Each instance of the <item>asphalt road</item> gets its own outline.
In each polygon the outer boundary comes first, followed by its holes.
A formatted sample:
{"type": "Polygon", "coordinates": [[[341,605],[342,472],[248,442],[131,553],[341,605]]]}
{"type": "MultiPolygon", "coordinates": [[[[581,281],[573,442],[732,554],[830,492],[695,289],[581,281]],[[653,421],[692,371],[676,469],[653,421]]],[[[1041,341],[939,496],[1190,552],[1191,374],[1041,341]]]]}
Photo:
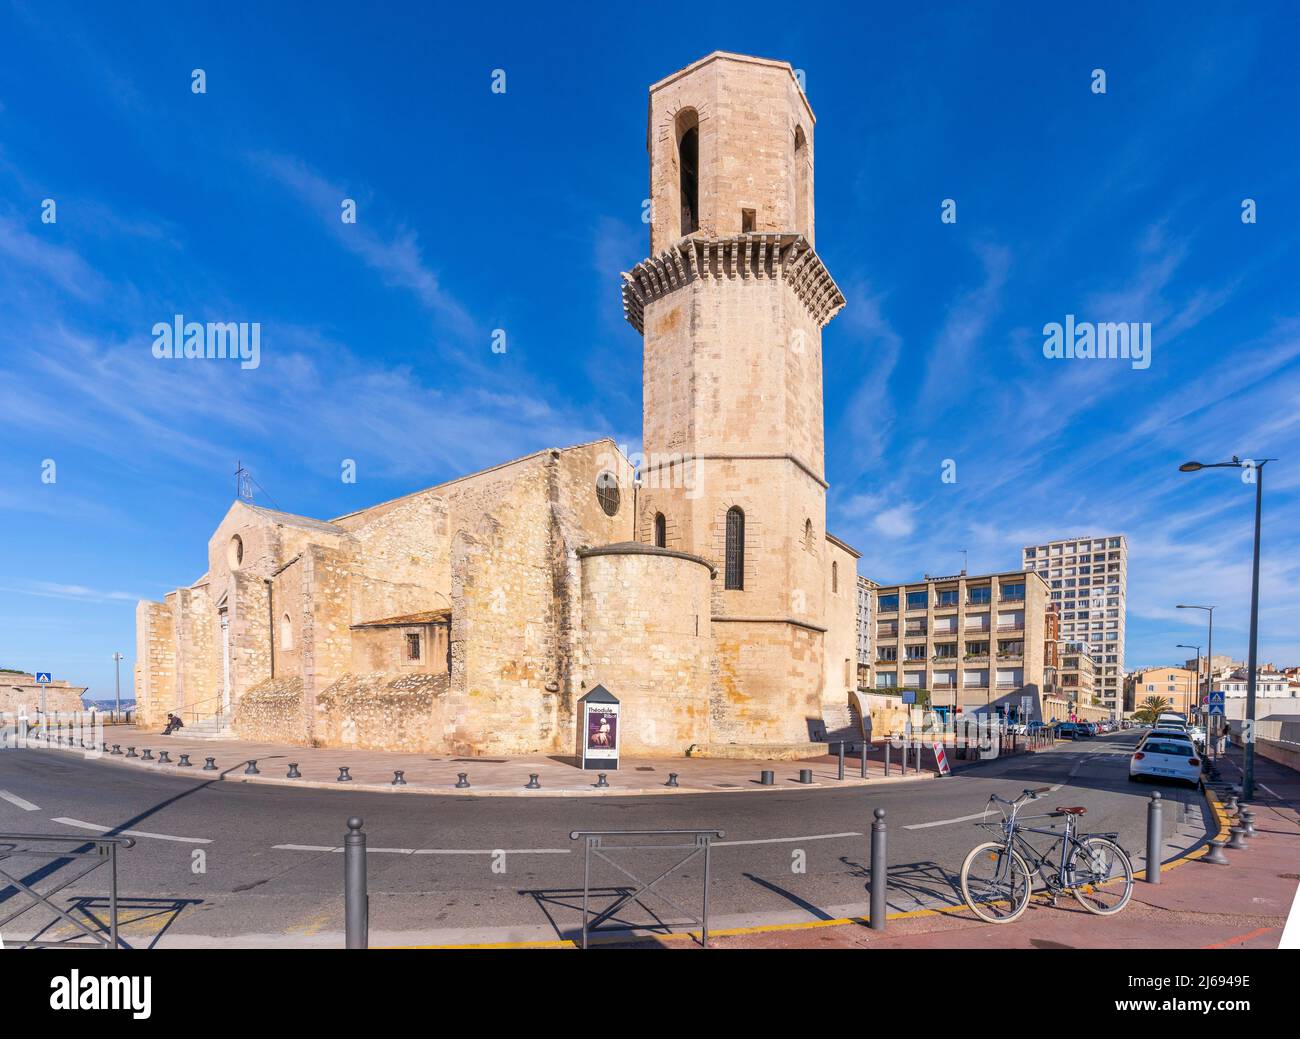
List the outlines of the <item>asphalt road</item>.
{"type": "MultiPolygon", "coordinates": [[[[0,751],[0,833],[133,833],[137,845],[121,854],[120,880],[125,940],[134,946],[219,945],[341,945],[343,837],[348,816],[362,816],[367,835],[372,944],[441,944],[483,941],[543,940],[572,935],[579,922],[584,846],[568,837],[570,830],[717,828],[727,833],[712,852],[711,923],[715,928],[866,914],[869,827],[873,808],[887,810],[891,911],[959,903],[955,877],[966,852],[985,836],[974,826],[991,792],[1010,798],[1027,786],[1061,786],[1038,805],[1085,804],[1084,830],[1117,830],[1137,869],[1144,865],[1145,815],[1151,787],[1127,781],[1127,759],[1138,734],[1121,733],[979,765],[957,776],[860,788],[616,798],[559,798],[402,796],[221,782],[201,783],[55,751],[0,751]]],[[[1165,786],[1165,859],[1199,842],[1209,821],[1202,797],[1190,788],[1165,786]]],[[[698,905],[703,870],[696,861],[675,872],[662,889],[688,909],[698,905]]],[[[102,915],[106,880],[98,871],[60,894],[63,900],[102,915]]],[[[624,854],[617,859],[639,877],[654,876],[681,855],[660,851],[624,854]]],[[[49,887],[62,875],[31,860],[9,858],[0,867],[49,887]]],[[[651,898],[621,917],[634,926],[677,916],[670,906],[651,898]]],[[[626,877],[599,862],[592,876],[604,905],[626,877]]],[[[5,939],[29,938],[42,922],[33,911],[3,928],[5,939]]],[[[13,886],[0,890],[0,919],[26,899],[13,886]]],[[[73,933],[62,923],[45,936],[73,933]]]]}

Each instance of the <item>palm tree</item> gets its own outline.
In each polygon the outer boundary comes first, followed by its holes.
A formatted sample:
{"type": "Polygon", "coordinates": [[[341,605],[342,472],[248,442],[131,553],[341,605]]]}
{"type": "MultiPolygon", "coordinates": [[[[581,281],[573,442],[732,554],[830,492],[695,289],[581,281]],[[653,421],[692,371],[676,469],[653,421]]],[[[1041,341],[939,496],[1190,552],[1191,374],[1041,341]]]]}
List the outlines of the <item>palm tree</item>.
{"type": "Polygon", "coordinates": [[[1136,709],[1134,716],[1139,722],[1153,722],[1158,718],[1159,714],[1169,709],[1173,702],[1163,696],[1148,696],[1136,709]]]}

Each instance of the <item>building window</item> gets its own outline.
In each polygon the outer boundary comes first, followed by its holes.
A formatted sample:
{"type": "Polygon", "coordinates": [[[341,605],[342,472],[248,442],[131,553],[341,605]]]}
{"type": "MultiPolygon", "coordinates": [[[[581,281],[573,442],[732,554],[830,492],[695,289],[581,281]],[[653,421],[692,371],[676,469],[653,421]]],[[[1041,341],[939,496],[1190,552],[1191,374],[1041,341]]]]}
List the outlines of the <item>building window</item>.
{"type": "Polygon", "coordinates": [[[810,552],[814,550],[814,542],[813,527],[810,518],[805,520],[804,537],[804,548],[810,552]]]}
{"type": "Polygon", "coordinates": [[[287,612],[282,615],[280,634],[281,649],[285,651],[289,651],[293,649],[293,636],[291,620],[287,612]]]}
{"type": "Polygon", "coordinates": [[[606,515],[612,517],[616,515],[619,509],[621,497],[617,479],[613,472],[605,471],[598,476],[596,483],[596,491],[599,504],[606,515]]]}
{"type": "Polygon", "coordinates": [[[654,543],[655,547],[662,548],[666,548],[666,521],[663,513],[657,513],[654,520],[654,543]]]}
{"type": "Polygon", "coordinates": [[[909,591],[906,596],[906,606],[907,610],[923,610],[927,608],[928,604],[928,593],[925,591],[911,592],[909,591]]]}
{"type": "Polygon", "coordinates": [[[680,213],[680,234],[684,236],[697,231],[699,227],[698,190],[699,146],[698,115],[692,110],[684,110],[677,118],[680,213]]]}
{"type": "Polygon", "coordinates": [[[238,535],[233,535],[228,545],[227,557],[229,567],[233,570],[238,568],[242,564],[244,548],[242,538],[238,535]]]}
{"type": "Polygon", "coordinates": [[[795,189],[795,230],[807,238],[809,234],[809,192],[808,188],[810,171],[806,138],[802,127],[796,127],[794,143],[795,189]]]}
{"type": "Polygon", "coordinates": [[[742,209],[742,233],[751,233],[755,231],[756,215],[756,211],[752,209],[742,209]]]}
{"type": "Polygon", "coordinates": [[[832,594],[838,594],[838,563],[833,560],[831,574],[832,594]]]}
{"type": "Polygon", "coordinates": [[[744,590],[744,512],[738,507],[733,507],[726,512],[725,590],[744,590]]]}
{"type": "Polygon", "coordinates": [[[422,657],[421,648],[421,635],[418,633],[409,633],[405,635],[406,656],[407,662],[416,662],[420,661],[422,657]]]}

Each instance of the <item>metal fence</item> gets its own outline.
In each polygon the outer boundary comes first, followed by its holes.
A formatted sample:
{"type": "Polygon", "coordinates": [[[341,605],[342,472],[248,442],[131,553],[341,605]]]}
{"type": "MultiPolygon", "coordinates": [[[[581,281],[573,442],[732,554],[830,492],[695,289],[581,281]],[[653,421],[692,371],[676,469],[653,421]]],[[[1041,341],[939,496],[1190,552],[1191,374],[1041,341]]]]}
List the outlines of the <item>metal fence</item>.
{"type": "MultiPolygon", "coordinates": [[[[701,926],[701,945],[708,946],[709,891],[711,872],[711,846],[713,839],[726,837],[722,830],[620,830],[616,831],[572,831],[570,840],[583,840],[585,848],[582,911],[581,948],[587,949],[590,935],[602,929],[601,925],[612,918],[626,905],[637,902],[645,895],[653,894],[671,906],[689,923],[701,926]],[[687,864],[701,857],[703,862],[701,910],[698,916],[664,893],[658,885],[687,864]],[[592,916],[590,908],[591,883],[593,859],[606,863],[627,878],[636,888],[623,894],[610,906],[592,916]],[[673,865],[645,881],[610,856],[618,852],[670,851],[685,852],[673,865]],[[637,838],[675,838],[688,838],[681,843],[629,843],[607,844],[608,839],[637,838]]],[[[605,932],[630,929],[622,926],[602,928],[605,932]]]]}
{"type": "Polygon", "coordinates": [[[11,943],[20,947],[41,947],[62,948],[89,947],[114,949],[118,947],[118,848],[133,848],[135,841],[130,837],[60,836],[14,833],[0,833],[0,879],[12,885],[28,897],[29,901],[0,918],[0,933],[5,933],[11,943]],[[54,896],[106,864],[109,869],[107,934],[79,919],[54,901],[54,896]],[[14,920],[41,905],[91,940],[72,941],[16,940],[4,928],[14,920]],[[35,887],[43,877],[28,881],[9,871],[22,872],[12,860],[32,859],[79,864],[78,871],[68,878],[51,869],[49,875],[59,878],[57,886],[42,892],[35,887]]]}

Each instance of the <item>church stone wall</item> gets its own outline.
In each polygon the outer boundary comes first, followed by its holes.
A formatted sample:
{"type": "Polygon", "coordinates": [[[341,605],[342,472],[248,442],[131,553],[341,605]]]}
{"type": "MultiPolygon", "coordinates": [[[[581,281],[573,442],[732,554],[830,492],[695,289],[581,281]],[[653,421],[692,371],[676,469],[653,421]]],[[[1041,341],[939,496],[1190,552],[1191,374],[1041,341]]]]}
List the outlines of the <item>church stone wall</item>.
{"type": "Polygon", "coordinates": [[[136,718],[140,723],[151,727],[165,719],[166,714],[175,702],[176,670],[175,635],[171,610],[162,603],[142,601],[136,607],[136,661],[135,680],[136,718]]]}
{"type": "Polygon", "coordinates": [[[444,674],[411,674],[394,677],[390,674],[348,675],[319,693],[312,730],[315,743],[322,746],[425,753],[442,751],[446,724],[445,711],[448,677],[444,674]]]}
{"type": "Polygon", "coordinates": [[[452,680],[448,714],[450,744],[458,754],[522,753],[553,750],[557,736],[560,678],[557,666],[557,621],[551,562],[551,473],[541,459],[519,472],[510,486],[499,489],[491,513],[484,513],[474,531],[461,531],[452,550],[452,680]]]}
{"type": "Polygon", "coordinates": [[[632,755],[682,755],[691,745],[709,741],[709,694],[712,658],[712,630],[710,618],[711,569],[700,560],[646,549],[609,555],[598,549],[582,556],[583,684],[587,690],[603,684],[621,703],[622,752],[632,755]]]}
{"type": "Polygon", "coordinates": [[[172,610],[172,621],[176,639],[178,661],[184,663],[178,669],[175,685],[175,704],[160,705],[163,715],[169,710],[184,711],[184,721],[191,721],[190,710],[197,711],[200,717],[215,713],[218,703],[215,699],[221,693],[222,667],[215,614],[205,587],[180,589],[166,596],[172,610]]]}
{"type": "Polygon", "coordinates": [[[710,700],[713,744],[806,744],[820,727],[823,678],[823,633],[796,625],[779,623],[726,622],[715,620],[713,629],[717,658],[717,672],[710,700]]]}
{"type": "Polygon", "coordinates": [[[823,685],[823,703],[833,716],[844,711],[857,687],[857,582],[856,557],[835,542],[828,539],[823,542],[826,559],[824,569],[827,632],[825,638],[825,679],[823,685]]]}

